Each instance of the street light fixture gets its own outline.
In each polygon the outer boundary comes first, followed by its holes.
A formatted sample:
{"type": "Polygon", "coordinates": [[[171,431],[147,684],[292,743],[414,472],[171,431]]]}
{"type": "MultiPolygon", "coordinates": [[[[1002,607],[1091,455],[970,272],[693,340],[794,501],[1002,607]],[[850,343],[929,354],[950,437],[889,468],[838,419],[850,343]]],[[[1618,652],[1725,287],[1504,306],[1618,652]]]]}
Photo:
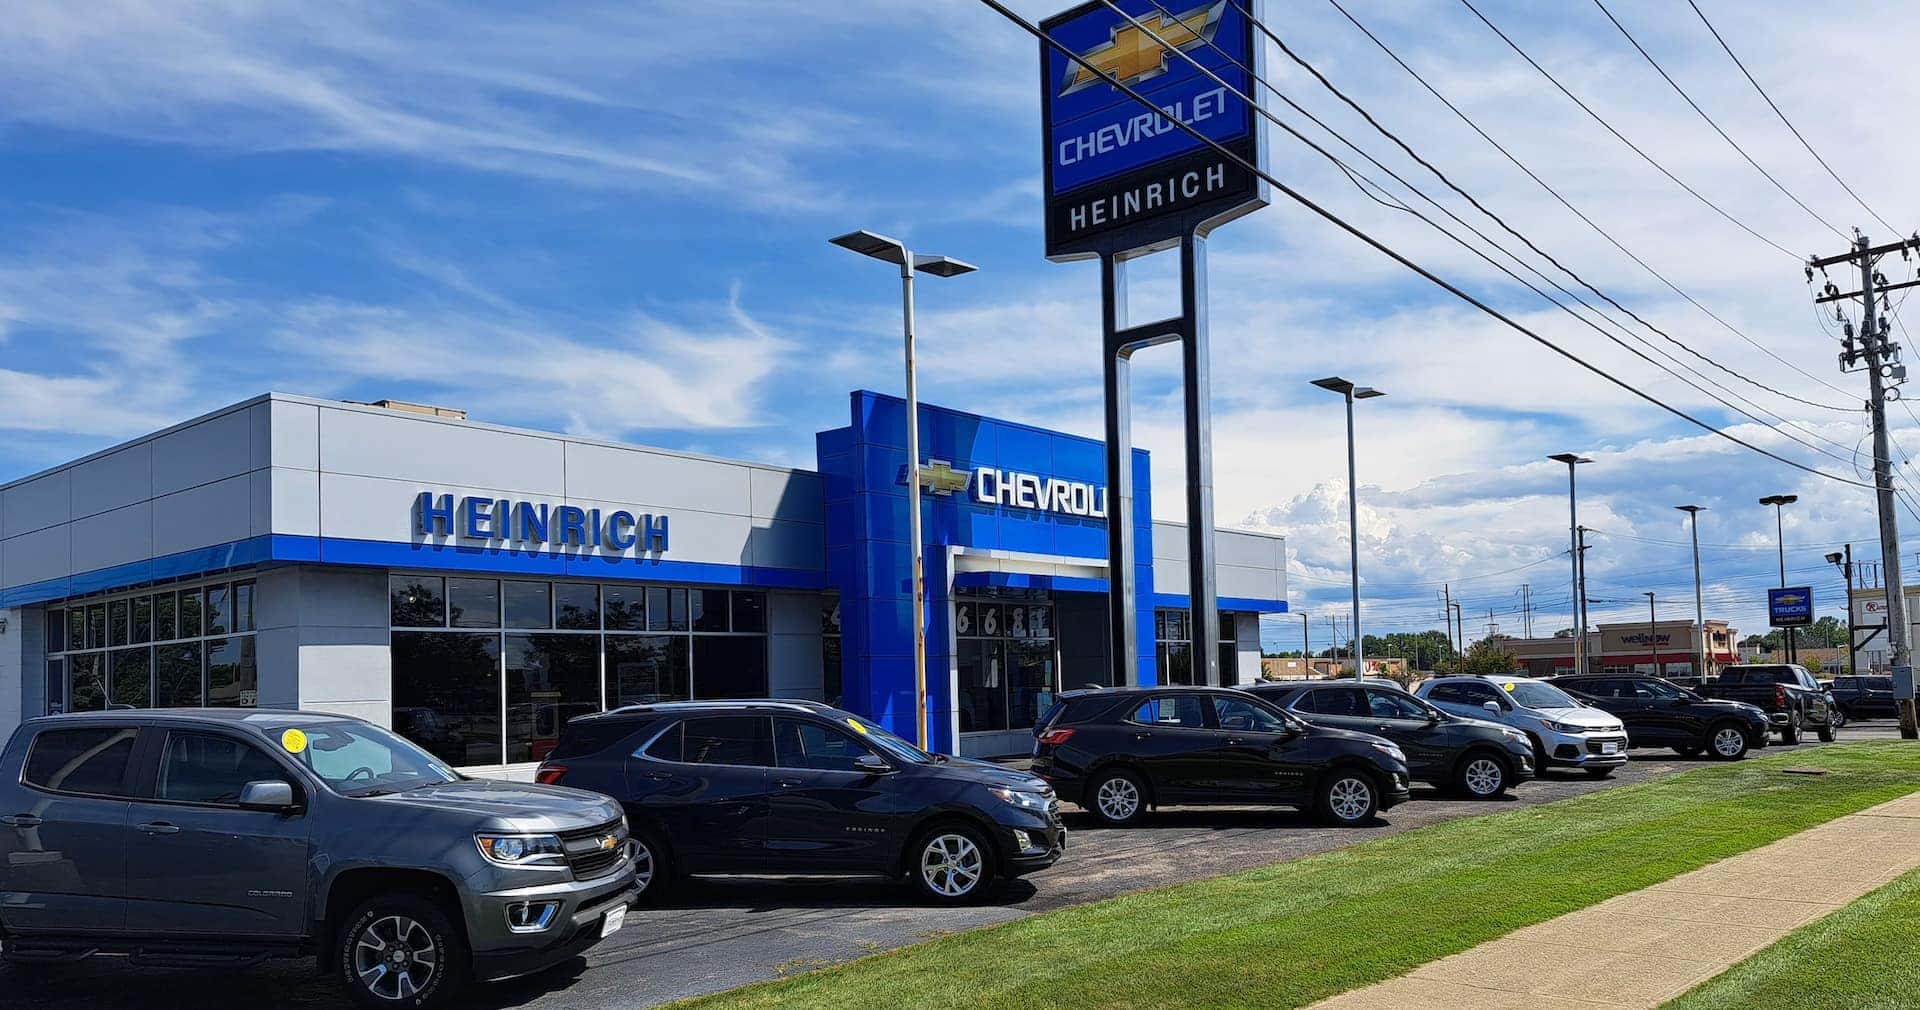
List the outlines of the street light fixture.
{"type": "MultiPolygon", "coordinates": [[[[1784,540],[1782,510],[1783,506],[1795,503],[1798,499],[1797,495],[1772,495],[1758,499],[1758,503],[1764,506],[1773,506],[1776,511],[1776,525],[1779,565],[1779,588],[1786,588],[1786,572],[1784,562],[1784,540]]],[[[1794,628],[1785,628],[1784,642],[1787,663],[1797,662],[1797,643],[1794,628]]]]}
{"type": "Polygon", "coordinates": [[[914,254],[900,241],[862,229],[830,239],[831,243],[861,255],[899,266],[902,285],[908,473],[908,499],[914,643],[916,728],[918,745],[924,750],[928,748],[925,593],[923,580],[924,558],[921,530],[921,478],[917,413],[918,407],[915,356],[915,320],[913,282],[916,271],[940,277],[960,276],[978,269],[972,265],[949,257],[914,254]]]}
{"type": "Polygon", "coordinates": [[[1571,453],[1550,455],[1549,459],[1566,464],[1568,468],[1570,520],[1570,563],[1575,624],[1575,676],[1585,673],[1587,638],[1585,602],[1583,598],[1582,560],[1580,546],[1575,469],[1578,465],[1591,463],[1592,459],[1571,453]]]}
{"type": "Polygon", "coordinates": [[[1365,680],[1363,634],[1361,628],[1360,605],[1360,576],[1358,564],[1357,487],[1353,410],[1354,400],[1376,398],[1386,395],[1381,391],[1368,387],[1358,386],[1346,379],[1336,376],[1311,381],[1314,386],[1342,395],[1345,404],[1346,416],[1349,480],[1350,550],[1352,592],[1355,677],[1357,684],[1365,680]]]}
{"type": "Polygon", "coordinates": [[[1840,569],[1845,579],[1848,633],[1848,675],[1857,675],[1857,639],[1855,633],[1852,600],[1854,567],[1851,558],[1851,543],[1845,545],[1844,552],[1832,552],[1825,555],[1826,560],[1840,569]]]}
{"type": "Polygon", "coordinates": [[[1705,652],[1705,633],[1702,583],[1697,521],[1698,512],[1706,510],[1702,505],[1681,505],[1674,508],[1688,514],[1690,519],[1696,598],[1696,614],[1694,674],[1704,680],[1707,675],[1705,652]]]}

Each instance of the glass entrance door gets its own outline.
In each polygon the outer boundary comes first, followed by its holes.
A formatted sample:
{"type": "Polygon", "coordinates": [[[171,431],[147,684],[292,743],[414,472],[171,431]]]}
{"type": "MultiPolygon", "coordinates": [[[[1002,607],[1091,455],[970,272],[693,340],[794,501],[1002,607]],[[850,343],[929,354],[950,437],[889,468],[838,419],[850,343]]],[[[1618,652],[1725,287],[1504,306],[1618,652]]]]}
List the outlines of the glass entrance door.
{"type": "Polygon", "coordinates": [[[987,598],[963,597],[955,600],[954,625],[956,636],[961,733],[1027,729],[1050,707],[1059,688],[1057,643],[1054,634],[1053,605],[1043,597],[1000,596],[987,598]]]}

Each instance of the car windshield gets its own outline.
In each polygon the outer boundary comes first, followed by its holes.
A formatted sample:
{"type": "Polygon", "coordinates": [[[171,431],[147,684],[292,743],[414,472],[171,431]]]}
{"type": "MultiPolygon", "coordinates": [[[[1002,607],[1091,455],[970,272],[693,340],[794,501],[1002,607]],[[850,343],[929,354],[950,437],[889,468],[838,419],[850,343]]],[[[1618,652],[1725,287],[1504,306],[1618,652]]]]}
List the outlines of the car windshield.
{"type": "Polygon", "coordinates": [[[1547,684],[1529,681],[1506,681],[1499,684],[1519,706],[1534,709],[1560,709],[1581,707],[1579,703],[1564,692],[1547,684]]]}
{"type": "Polygon", "coordinates": [[[889,757],[909,763],[929,763],[935,760],[933,756],[915,746],[911,743],[878,726],[857,717],[842,713],[841,717],[843,721],[889,757]]]}
{"type": "Polygon", "coordinates": [[[330,787],[343,795],[357,797],[389,794],[423,786],[457,781],[460,776],[418,746],[384,729],[364,723],[329,722],[284,729],[275,738],[284,749],[330,787]]]}

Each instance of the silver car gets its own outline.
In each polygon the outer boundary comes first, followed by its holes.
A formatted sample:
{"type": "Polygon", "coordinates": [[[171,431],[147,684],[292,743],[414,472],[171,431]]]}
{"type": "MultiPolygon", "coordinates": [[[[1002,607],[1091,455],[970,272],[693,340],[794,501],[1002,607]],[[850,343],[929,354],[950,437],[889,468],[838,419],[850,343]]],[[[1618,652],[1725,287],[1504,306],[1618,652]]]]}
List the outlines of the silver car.
{"type": "Polygon", "coordinates": [[[1623,723],[1616,716],[1583,704],[1546,681],[1516,676],[1460,676],[1435,678],[1420,686],[1415,694],[1442,709],[1456,715],[1493,721],[1525,733],[1533,744],[1538,768],[1558,767],[1583,769],[1596,778],[1604,778],[1628,760],[1628,740],[1623,723]]]}

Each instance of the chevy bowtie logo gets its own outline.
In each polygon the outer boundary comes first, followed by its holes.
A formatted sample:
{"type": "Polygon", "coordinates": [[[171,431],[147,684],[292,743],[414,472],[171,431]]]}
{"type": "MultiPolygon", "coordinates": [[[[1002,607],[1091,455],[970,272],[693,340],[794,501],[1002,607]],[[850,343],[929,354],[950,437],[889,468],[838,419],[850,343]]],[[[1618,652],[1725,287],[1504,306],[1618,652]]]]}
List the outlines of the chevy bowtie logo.
{"type": "Polygon", "coordinates": [[[619,845],[617,836],[609,835],[601,838],[599,844],[599,848],[603,851],[612,851],[619,845]]]}
{"type": "MultiPolygon", "coordinates": [[[[929,460],[927,465],[918,468],[919,483],[922,487],[938,495],[951,495],[965,490],[970,482],[970,476],[967,472],[954,470],[948,460],[929,460]]],[[[905,484],[905,478],[903,473],[899,482],[905,484]]]]}
{"type": "Polygon", "coordinates": [[[1150,32],[1124,20],[1113,29],[1108,42],[1080,54],[1092,68],[1072,61],[1060,93],[1062,97],[1105,81],[1108,74],[1120,84],[1130,84],[1167,72],[1168,46],[1181,53],[1212,41],[1227,0],[1219,0],[1178,15],[1137,18],[1150,32]]]}
{"type": "Polygon", "coordinates": [[[1781,594],[1774,596],[1777,603],[1789,605],[1797,605],[1805,601],[1806,597],[1800,594],[1781,594]]]}

